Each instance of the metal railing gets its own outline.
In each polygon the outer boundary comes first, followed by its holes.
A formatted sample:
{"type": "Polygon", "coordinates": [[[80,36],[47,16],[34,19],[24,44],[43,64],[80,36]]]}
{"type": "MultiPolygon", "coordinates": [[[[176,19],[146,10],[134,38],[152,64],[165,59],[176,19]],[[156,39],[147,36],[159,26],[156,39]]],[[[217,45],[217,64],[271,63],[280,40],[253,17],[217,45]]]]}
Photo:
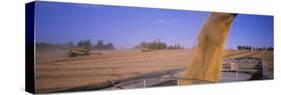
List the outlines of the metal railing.
{"type": "Polygon", "coordinates": [[[157,85],[160,86],[162,86],[160,85],[166,82],[172,82],[176,83],[172,85],[180,85],[180,81],[183,80],[193,81],[197,83],[214,83],[216,82],[205,80],[191,78],[177,77],[158,77],[156,78],[141,79],[133,80],[129,81],[120,83],[113,86],[116,90],[116,88],[119,89],[137,88],[139,88],[144,87],[142,88],[148,87],[152,87],[157,85]]]}

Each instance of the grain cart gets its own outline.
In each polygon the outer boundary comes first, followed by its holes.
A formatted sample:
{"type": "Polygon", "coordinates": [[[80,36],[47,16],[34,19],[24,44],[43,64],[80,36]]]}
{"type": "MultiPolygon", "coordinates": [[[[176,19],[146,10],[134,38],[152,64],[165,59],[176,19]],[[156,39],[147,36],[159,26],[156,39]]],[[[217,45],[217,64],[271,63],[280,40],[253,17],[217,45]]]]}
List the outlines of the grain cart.
{"type": "Polygon", "coordinates": [[[153,50],[149,48],[148,48],[144,48],[143,47],[142,52],[149,52],[153,50]]]}
{"type": "Polygon", "coordinates": [[[70,50],[68,54],[70,57],[75,57],[82,56],[86,56],[90,54],[90,50],[85,48],[74,48],[70,50]]]}

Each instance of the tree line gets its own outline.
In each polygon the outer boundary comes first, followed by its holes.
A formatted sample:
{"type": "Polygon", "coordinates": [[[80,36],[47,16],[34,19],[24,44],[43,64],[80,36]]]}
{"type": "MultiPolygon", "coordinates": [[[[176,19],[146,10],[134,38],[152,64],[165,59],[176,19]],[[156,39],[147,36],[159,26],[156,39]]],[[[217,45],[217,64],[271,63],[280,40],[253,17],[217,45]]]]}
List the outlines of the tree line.
{"type": "Polygon", "coordinates": [[[169,49],[183,49],[184,47],[179,44],[171,45],[167,45],[166,43],[159,41],[155,41],[153,42],[142,42],[138,45],[133,48],[137,49],[141,49],[146,48],[154,50],[158,50],[169,49]]]}
{"type": "Polygon", "coordinates": [[[36,47],[42,49],[47,49],[45,50],[52,49],[67,49],[78,48],[82,48],[94,50],[113,50],[115,49],[113,44],[111,43],[104,43],[103,40],[97,40],[99,41],[95,44],[92,44],[91,40],[82,40],[78,41],[77,43],[75,43],[72,41],[68,42],[64,44],[55,44],[42,42],[38,43],[36,43],[36,47]]]}
{"type": "Polygon", "coordinates": [[[273,47],[260,47],[246,46],[242,46],[240,45],[236,47],[238,48],[236,49],[241,50],[251,50],[264,51],[273,51],[273,47]]]}

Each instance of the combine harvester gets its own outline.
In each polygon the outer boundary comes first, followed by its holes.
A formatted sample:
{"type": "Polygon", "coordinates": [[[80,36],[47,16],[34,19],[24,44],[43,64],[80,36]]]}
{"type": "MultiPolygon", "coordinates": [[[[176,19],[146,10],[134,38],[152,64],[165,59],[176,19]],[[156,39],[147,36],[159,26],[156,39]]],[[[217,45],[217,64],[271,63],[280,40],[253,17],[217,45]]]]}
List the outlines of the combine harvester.
{"type": "Polygon", "coordinates": [[[143,47],[142,52],[151,52],[153,50],[149,48],[144,48],[143,47]]]}
{"type": "MultiPolygon", "coordinates": [[[[269,74],[267,68],[265,61],[261,59],[250,57],[240,57],[242,58],[228,59],[224,60],[221,79],[220,83],[231,82],[241,81],[258,80],[272,79],[269,74]]],[[[180,68],[178,69],[170,70],[159,72],[154,72],[147,74],[146,74],[132,78],[126,80],[113,82],[114,85],[110,87],[105,88],[104,90],[124,89],[139,88],[154,87],[161,86],[171,86],[180,85],[179,82],[181,80],[188,80],[193,81],[193,84],[199,84],[214,83],[214,82],[203,80],[188,78],[184,78],[179,75],[184,71],[184,68],[180,68]]]]}
{"type": "Polygon", "coordinates": [[[68,56],[72,57],[85,56],[89,55],[90,54],[90,50],[85,48],[73,48],[75,49],[71,49],[68,54],[68,56]]]}

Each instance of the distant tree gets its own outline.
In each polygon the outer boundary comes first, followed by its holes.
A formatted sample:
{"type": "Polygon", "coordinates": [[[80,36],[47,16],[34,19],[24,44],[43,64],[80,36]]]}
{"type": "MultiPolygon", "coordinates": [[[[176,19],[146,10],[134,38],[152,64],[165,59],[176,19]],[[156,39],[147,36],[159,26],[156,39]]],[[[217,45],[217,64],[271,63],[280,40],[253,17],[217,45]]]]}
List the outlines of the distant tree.
{"type": "Polygon", "coordinates": [[[269,51],[273,51],[273,47],[269,47],[265,50],[269,51]]]}
{"type": "Polygon", "coordinates": [[[64,49],[70,49],[76,47],[73,41],[69,41],[71,42],[67,42],[64,46],[64,49]]]}
{"type": "Polygon", "coordinates": [[[159,39],[158,41],[150,42],[141,42],[138,46],[137,44],[134,48],[136,49],[141,48],[148,48],[153,50],[157,50],[170,49],[182,49],[183,47],[179,45],[181,44],[176,44],[172,46],[168,46],[165,42],[161,42],[159,39]]]}
{"type": "Polygon", "coordinates": [[[181,45],[176,43],[176,44],[172,46],[168,46],[168,49],[183,49],[183,47],[181,45]]]}
{"type": "Polygon", "coordinates": [[[92,45],[90,40],[82,40],[77,43],[77,47],[89,49],[92,49],[92,45]]]}
{"type": "Polygon", "coordinates": [[[59,49],[63,49],[64,45],[62,44],[56,44],[44,42],[39,42],[37,43],[36,44],[36,48],[42,50],[50,50],[59,49]]]}
{"type": "Polygon", "coordinates": [[[259,51],[266,51],[264,50],[269,51],[273,51],[273,47],[258,47],[248,46],[244,46],[238,45],[237,48],[239,50],[249,50],[254,51],[252,50],[259,51]]]}
{"type": "Polygon", "coordinates": [[[113,44],[112,43],[108,43],[108,44],[104,46],[104,49],[109,50],[113,50],[114,48],[113,44]]]}
{"type": "Polygon", "coordinates": [[[104,45],[103,40],[98,40],[97,44],[95,46],[94,44],[94,49],[101,50],[103,49],[104,45]]]}
{"type": "Polygon", "coordinates": [[[113,44],[112,43],[104,44],[103,40],[98,40],[97,44],[94,45],[93,49],[98,50],[111,50],[115,49],[113,44]]]}
{"type": "Polygon", "coordinates": [[[141,48],[145,48],[148,47],[148,43],[144,42],[141,42],[140,46],[141,48]]]}

